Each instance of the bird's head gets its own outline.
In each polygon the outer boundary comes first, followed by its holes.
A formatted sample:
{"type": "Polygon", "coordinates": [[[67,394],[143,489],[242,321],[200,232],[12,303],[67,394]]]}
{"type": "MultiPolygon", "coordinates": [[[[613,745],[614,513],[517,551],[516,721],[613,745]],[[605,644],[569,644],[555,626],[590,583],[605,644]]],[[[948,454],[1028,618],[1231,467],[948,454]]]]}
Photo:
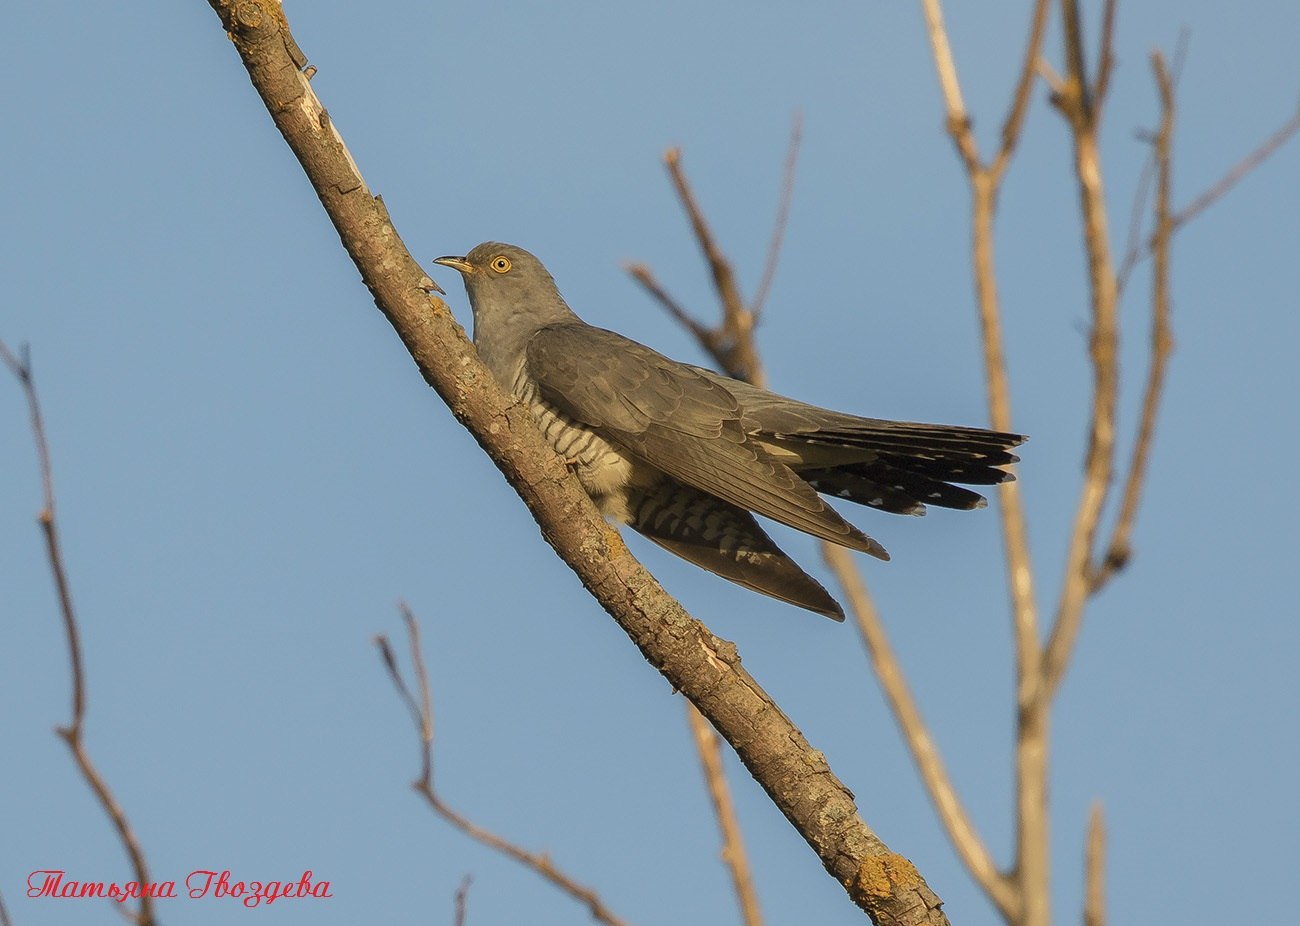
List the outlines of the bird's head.
{"type": "Polygon", "coordinates": [[[453,268],[461,274],[475,315],[476,326],[519,313],[545,317],[564,304],[554,281],[542,263],[533,255],[520,247],[498,242],[485,242],[475,247],[463,257],[447,256],[437,258],[434,263],[453,268]]]}

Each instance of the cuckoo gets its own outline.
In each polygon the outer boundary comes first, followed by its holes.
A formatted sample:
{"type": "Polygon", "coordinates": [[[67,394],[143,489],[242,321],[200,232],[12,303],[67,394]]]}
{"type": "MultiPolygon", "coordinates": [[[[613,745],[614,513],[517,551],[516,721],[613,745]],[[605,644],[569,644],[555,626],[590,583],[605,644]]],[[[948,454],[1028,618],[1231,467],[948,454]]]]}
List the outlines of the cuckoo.
{"type": "Polygon", "coordinates": [[[880,544],[844,519],[819,493],[890,512],[921,515],[929,504],[961,510],[985,506],[983,496],[953,483],[991,485],[1015,478],[1003,468],[1019,460],[1011,451],[1024,436],[975,428],[863,418],[803,403],[693,365],[678,362],[617,333],[587,324],[569,308],[543,264],[529,252],[508,244],[487,241],[464,256],[438,257],[436,262],[462,274],[473,314],[474,342],[482,360],[501,385],[525,403],[549,444],[571,467],[600,511],[673,553],[742,586],[840,621],[845,616],[838,602],[775,544],[754,517],[755,513],[814,536],[885,560],[890,557],[880,544]]]}

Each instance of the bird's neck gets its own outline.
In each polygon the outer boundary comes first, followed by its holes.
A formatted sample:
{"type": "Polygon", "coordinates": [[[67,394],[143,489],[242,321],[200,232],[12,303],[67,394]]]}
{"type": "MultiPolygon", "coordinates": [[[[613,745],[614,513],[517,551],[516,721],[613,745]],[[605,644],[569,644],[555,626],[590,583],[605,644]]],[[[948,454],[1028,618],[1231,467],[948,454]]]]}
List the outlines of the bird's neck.
{"type": "Polygon", "coordinates": [[[512,389],[525,359],[527,344],[539,329],[550,325],[579,322],[580,318],[559,298],[541,304],[493,306],[489,316],[480,305],[472,304],[474,311],[474,342],[481,358],[501,386],[512,389]]]}

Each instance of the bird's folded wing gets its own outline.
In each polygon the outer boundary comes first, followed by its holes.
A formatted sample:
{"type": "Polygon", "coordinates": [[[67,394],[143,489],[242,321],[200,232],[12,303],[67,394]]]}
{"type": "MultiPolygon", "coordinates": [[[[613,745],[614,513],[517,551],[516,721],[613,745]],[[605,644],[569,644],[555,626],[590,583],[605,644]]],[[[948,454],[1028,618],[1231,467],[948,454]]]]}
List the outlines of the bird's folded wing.
{"type": "MultiPolygon", "coordinates": [[[[809,448],[803,453],[812,466],[842,465],[856,461],[897,458],[911,468],[930,462],[943,464],[932,475],[958,482],[994,484],[1011,477],[999,468],[1019,461],[1011,449],[1026,440],[1023,435],[969,427],[867,418],[825,409],[762,390],[746,383],[736,383],[732,389],[745,410],[744,429],[775,450],[800,454],[799,445],[809,448]]],[[[707,379],[720,380],[717,373],[699,370],[707,379]]]]}
{"type": "Polygon", "coordinates": [[[543,327],[527,345],[527,374],[537,382],[543,399],[571,420],[583,424],[655,468],[683,482],[737,505],[824,539],[884,557],[881,546],[844,520],[818,496],[815,490],[789,468],[771,457],[740,425],[745,410],[724,383],[613,332],[579,323],[543,327]]]}

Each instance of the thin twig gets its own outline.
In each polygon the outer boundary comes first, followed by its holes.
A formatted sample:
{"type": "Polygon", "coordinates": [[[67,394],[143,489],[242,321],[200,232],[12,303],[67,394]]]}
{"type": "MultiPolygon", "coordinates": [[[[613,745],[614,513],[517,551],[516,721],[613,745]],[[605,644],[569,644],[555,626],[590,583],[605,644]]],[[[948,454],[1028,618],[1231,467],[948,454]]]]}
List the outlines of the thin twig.
{"type": "Polygon", "coordinates": [[[724,309],[723,321],[715,333],[720,352],[719,361],[727,375],[751,381],[757,364],[752,354],[752,339],[750,335],[754,327],[754,314],[746,307],[737,285],[733,268],[715,239],[694,195],[682,168],[680,150],[675,148],[665,153],[664,160],[681,203],[687,213],[698,243],[709,265],[716,290],[722,301],[724,309]]]}
{"type": "Polygon", "coordinates": [[[1105,871],[1106,833],[1100,804],[1095,804],[1091,809],[1085,851],[1085,898],[1083,914],[1083,926],[1106,926],[1105,871]]]}
{"type": "MultiPolygon", "coordinates": [[[[1272,134],[1228,170],[1223,176],[1195,198],[1186,206],[1170,215],[1171,235],[1208,209],[1300,132],[1300,105],[1295,112],[1272,134]]],[[[1154,233],[1142,241],[1140,224],[1135,235],[1131,229],[1119,275],[1121,289],[1134,268],[1153,253],[1155,243],[1154,233]]],[[[1177,84],[1178,58],[1176,54],[1174,64],[1170,69],[1173,84],[1177,84]]],[[[1144,205],[1135,202],[1135,216],[1140,215],[1144,205]]],[[[1148,164],[1148,170],[1154,170],[1153,161],[1148,164]]]]}
{"type": "MultiPolygon", "coordinates": [[[[1153,236],[1147,236],[1145,252],[1143,248],[1143,235],[1151,183],[1156,171],[1156,138],[1154,133],[1141,132],[1138,137],[1151,142],[1151,151],[1143,165],[1133,203],[1123,260],[1117,273],[1119,293],[1123,293],[1133,270],[1140,261],[1149,255],[1153,244],[1153,236]]],[[[1186,59],[1190,41],[1190,32],[1185,28],[1180,31],[1176,44],[1172,66],[1169,70],[1171,87],[1176,88],[1186,59]]],[[[1160,89],[1157,85],[1158,97],[1160,89]]]]}
{"type": "Polygon", "coordinates": [[[625,922],[608,909],[595,891],[579,883],[557,868],[547,854],[530,852],[479,826],[446,804],[435,790],[433,783],[433,737],[434,727],[431,688],[420,645],[419,624],[413,612],[404,603],[399,606],[406,625],[418,695],[411,690],[399,669],[388,639],[381,634],[375,637],[385,668],[404,703],[413,713],[413,719],[421,745],[421,775],[411,784],[434,812],[473,839],[530,868],[564,892],[587,907],[593,918],[607,926],[626,926],[625,922]]]}
{"type": "Polygon", "coordinates": [[[1101,38],[1097,66],[1097,75],[1093,90],[1093,98],[1098,109],[1103,107],[1109,88],[1110,80],[1114,65],[1114,38],[1116,26],[1117,0],[1106,0],[1102,15],[1101,38]]]}
{"type": "Polygon", "coordinates": [[[1006,170],[1021,135],[1036,71],[1036,64],[1040,56],[1050,9],[1050,0],[1037,0],[1032,16],[1030,32],[1022,62],[1021,70],[1009,110],[1001,131],[1001,145],[988,170],[999,179],[1006,170]]]}
{"type": "Polygon", "coordinates": [[[454,926],[465,926],[466,922],[468,892],[473,880],[472,876],[468,874],[463,877],[454,897],[454,926]]]}
{"type": "Polygon", "coordinates": [[[9,916],[7,909],[3,900],[3,894],[0,892],[0,926],[12,926],[12,922],[9,916]]]}
{"type": "MultiPolygon", "coordinates": [[[[1150,359],[1147,381],[1145,385],[1137,435],[1125,480],[1120,511],[1099,563],[1095,564],[1091,576],[1091,593],[1096,594],[1128,561],[1131,554],[1131,536],[1145,482],[1156,422],[1158,418],[1168,360],[1173,348],[1169,286],[1171,240],[1174,230],[1171,213],[1172,137],[1175,119],[1174,83],[1159,51],[1152,53],[1151,62],[1160,97],[1161,119],[1156,135],[1154,164],[1156,173],[1155,220],[1152,248],[1154,263],[1152,278],[1150,359]]],[[[1058,669],[1050,642],[1047,653],[1049,684],[1054,684],[1058,669]]]]}
{"type": "Polygon", "coordinates": [[[1117,288],[1121,294],[1125,291],[1131,273],[1144,255],[1142,247],[1148,203],[1152,181],[1155,174],[1155,159],[1154,154],[1144,162],[1138,179],[1130,216],[1124,256],[1117,273],[1117,288]]]}
{"type": "Polygon", "coordinates": [[[1216,202],[1245,177],[1258,167],[1300,131],[1300,106],[1296,112],[1271,136],[1234,166],[1218,181],[1185,207],[1172,216],[1172,225],[1176,229],[1189,222],[1216,202]]]}
{"type": "Polygon", "coordinates": [[[67,744],[82,775],[111,821],[130,860],[135,879],[144,892],[137,912],[131,917],[142,926],[155,924],[152,893],[146,889],[151,882],[144,854],[124,812],[90,758],[84,744],[83,733],[87,699],[83,659],[78,626],[62,555],[56,518],[53,473],[41,408],[35,387],[29,354],[24,350],[21,359],[13,354],[4,342],[0,340],[0,359],[20,382],[27,399],[43,488],[43,508],[37,517],[45,539],[47,557],[55,583],[66,636],[72,677],[72,719],[68,725],[55,730],[67,744]]]}
{"type": "Polygon", "coordinates": [[[846,601],[855,618],[874,671],[936,811],[957,853],[975,880],[1008,922],[1016,921],[1018,902],[1013,883],[1001,873],[963,805],[907,682],[873,599],[849,552],[838,545],[821,542],[822,556],[838,579],[846,601]]]}
{"type": "Polygon", "coordinates": [[[713,339],[719,337],[716,332],[696,320],[668,293],[655,277],[652,271],[647,265],[638,263],[626,263],[623,269],[631,276],[680,324],[684,327],[702,344],[708,344],[709,353],[715,353],[713,339]]]}
{"type": "Polygon", "coordinates": [[[941,90],[947,112],[947,128],[969,172],[974,173],[983,170],[977,146],[962,96],[950,45],[948,41],[939,0],[921,0],[941,90]]]}
{"type": "Polygon", "coordinates": [[[749,309],[756,325],[764,307],[772,285],[779,260],[793,199],[793,193],[798,157],[802,136],[802,114],[797,111],[792,121],[790,139],[784,167],[781,193],[760,281],[749,309]]]}
{"type": "Polygon", "coordinates": [[[730,873],[745,926],[762,926],[763,919],[743,839],[725,775],[718,737],[706,720],[690,702],[685,702],[688,721],[701,763],[707,788],[721,832],[723,844],[721,856],[730,873]]]}
{"type": "Polygon", "coordinates": [[[745,313],[745,305],[738,288],[732,268],[717,244],[699,206],[681,167],[681,152],[679,148],[671,148],[664,154],[664,161],[682,204],[687,212],[695,234],[709,263],[716,289],[720,293],[729,315],[739,316],[745,313]]]}

